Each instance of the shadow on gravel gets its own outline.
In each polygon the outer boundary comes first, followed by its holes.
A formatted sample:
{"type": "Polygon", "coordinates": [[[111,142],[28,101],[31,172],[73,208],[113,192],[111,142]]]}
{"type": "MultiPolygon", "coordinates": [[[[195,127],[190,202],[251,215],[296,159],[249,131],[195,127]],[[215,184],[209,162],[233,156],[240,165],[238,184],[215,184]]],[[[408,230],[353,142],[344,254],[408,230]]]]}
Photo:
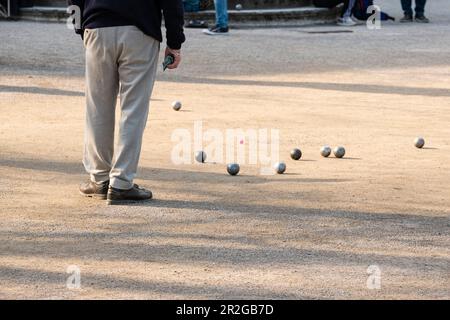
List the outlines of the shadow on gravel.
{"type": "MultiPolygon", "coordinates": [[[[151,201],[135,204],[131,204],[125,207],[142,207],[157,208],[180,209],[190,209],[223,212],[227,212],[233,216],[257,218],[273,223],[279,221],[289,221],[296,219],[295,223],[300,223],[305,219],[319,220],[324,218],[331,219],[339,219],[343,221],[361,223],[387,223],[391,226],[385,226],[385,235],[390,227],[396,227],[406,222],[420,225],[425,228],[437,224],[441,230],[440,234],[446,234],[450,225],[448,217],[434,216],[429,216],[425,214],[415,213],[375,213],[348,211],[335,211],[276,205],[261,205],[250,203],[227,201],[227,196],[225,195],[217,201],[195,201],[173,200],[163,200],[155,199],[151,201]]],[[[206,221],[201,218],[194,222],[201,223],[206,221]]],[[[345,233],[349,233],[348,229],[345,233]]]]}
{"type": "MultiPolygon", "coordinates": [[[[348,232],[343,228],[337,227],[335,232],[314,241],[315,243],[325,241],[326,247],[310,244],[305,247],[304,239],[310,239],[314,231],[296,227],[297,234],[269,234],[268,226],[258,229],[252,234],[244,234],[249,232],[247,228],[236,226],[235,233],[244,235],[235,239],[222,238],[219,232],[198,225],[197,231],[190,233],[180,233],[171,229],[161,232],[150,230],[161,226],[154,221],[152,223],[120,224],[112,225],[103,232],[31,232],[1,231],[0,257],[35,257],[67,260],[78,259],[105,261],[131,261],[151,263],[165,262],[169,264],[192,265],[204,265],[219,264],[227,267],[278,266],[286,268],[293,268],[297,266],[318,265],[333,267],[340,266],[377,264],[388,267],[427,272],[441,273],[443,278],[448,273],[449,258],[441,255],[432,256],[410,255],[402,253],[383,253],[378,250],[374,252],[369,248],[358,248],[356,243],[369,243],[371,237],[366,234],[348,232]],[[348,244],[338,244],[331,241],[336,235],[343,241],[348,241],[348,244]],[[197,234],[203,234],[205,238],[200,240],[197,234]],[[298,247],[298,243],[303,243],[302,247],[298,247]]],[[[425,228],[418,226],[413,230],[406,230],[401,234],[396,230],[392,229],[385,232],[399,239],[415,237],[402,245],[426,248],[432,244],[418,244],[417,240],[427,233],[425,228]]],[[[445,251],[445,245],[439,246],[433,243],[434,250],[445,251]]],[[[386,241],[389,237],[378,234],[378,241],[386,241]]],[[[371,228],[381,229],[384,225],[379,222],[371,228]]],[[[219,228],[225,221],[213,221],[219,228]]],[[[314,232],[320,232],[319,228],[314,232]]]]}
{"type": "MultiPolygon", "coordinates": [[[[178,184],[168,186],[167,193],[177,195],[178,190],[211,196],[210,200],[187,201],[158,199],[144,204],[123,207],[100,204],[92,211],[82,214],[78,211],[66,211],[63,220],[22,222],[14,228],[0,227],[0,258],[57,259],[68,265],[73,261],[119,262],[154,263],[187,267],[205,268],[212,272],[218,267],[241,270],[256,268],[278,269],[280,274],[287,274],[299,269],[313,266],[330,268],[351,268],[365,274],[367,266],[375,264],[384,268],[445,281],[448,273],[449,258],[443,255],[448,245],[448,217],[437,217],[419,213],[403,214],[302,208],[285,204],[269,205],[248,202],[245,197],[234,199],[228,193],[211,190],[212,185],[234,184],[233,192],[242,192],[243,188],[235,178],[220,174],[177,170],[143,168],[143,176],[156,184],[160,181],[174,181],[178,184]],[[426,249],[434,250],[436,254],[432,256],[410,253],[406,250],[418,250],[422,252],[426,249]],[[83,224],[73,229],[71,222],[83,218],[83,224]],[[385,251],[382,246],[390,246],[391,250],[385,251]]],[[[135,273],[128,277],[105,269],[110,275],[98,273],[82,273],[83,288],[101,289],[128,293],[192,296],[248,298],[295,298],[293,292],[282,293],[255,286],[246,287],[204,284],[192,285],[187,279],[173,282],[162,279],[130,279],[135,273]]],[[[62,292],[68,276],[64,269],[59,272],[1,265],[0,270],[0,282],[24,285],[49,284],[60,285],[62,292]]],[[[79,163],[28,159],[0,160],[0,166],[40,170],[59,173],[78,174],[83,171],[79,163]]],[[[270,182],[279,177],[238,177],[257,183],[270,182]]],[[[282,194],[267,193],[259,191],[262,196],[282,197],[282,194]]],[[[323,183],[322,179],[311,179],[309,183],[323,183]]],[[[302,178],[293,180],[299,183],[309,182],[302,178]]],[[[440,288],[434,295],[446,294],[440,288]]],[[[243,280],[227,281],[242,284],[243,280]]],[[[300,197],[314,196],[308,193],[300,197]]]]}
{"type": "MultiPolygon", "coordinates": [[[[269,290],[265,288],[257,288],[256,286],[240,288],[233,286],[210,285],[203,283],[196,285],[183,284],[180,282],[175,282],[159,280],[137,280],[118,276],[115,274],[108,275],[87,273],[81,269],[81,290],[86,289],[109,290],[113,292],[134,292],[142,294],[172,296],[181,296],[187,298],[194,296],[201,296],[210,298],[225,299],[235,298],[244,299],[299,299],[298,295],[277,292],[269,290]]],[[[62,292],[67,293],[65,286],[69,275],[63,269],[59,272],[55,272],[29,268],[12,267],[0,266],[0,281],[9,283],[22,284],[31,283],[35,286],[52,284],[60,288],[62,292]]],[[[56,296],[52,298],[61,299],[65,298],[56,296]]],[[[308,297],[300,297],[304,300],[308,297]]]]}
{"type": "MultiPolygon", "coordinates": [[[[138,179],[143,180],[147,180],[155,182],[160,181],[164,181],[168,182],[179,181],[181,188],[182,184],[188,188],[192,188],[192,183],[201,183],[201,182],[214,184],[221,183],[237,184],[238,183],[262,183],[282,181],[309,183],[338,183],[352,181],[348,179],[335,179],[329,178],[325,179],[303,178],[291,178],[288,180],[282,177],[273,176],[251,175],[243,175],[232,177],[225,173],[221,174],[210,172],[203,172],[199,166],[198,171],[193,170],[154,168],[143,167],[139,169],[138,179]]],[[[81,163],[73,162],[51,161],[47,161],[39,159],[0,159],[0,166],[13,168],[52,172],[74,175],[79,175],[86,174],[81,163]]],[[[297,175],[289,175],[294,177],[297,175]]]]}
{"type": "Polygon", "coordinates": [[[81,97],[86,96],[84,92],[64,90],[53,88],[45,88],[33,86],[12,86],[0,85],[0,93],[5,92],[12,93],[16,93],[39,94],[45,95],[62,96],[72,96],[81,97]]]}
{"type": "MultiPolygon", "coordinates": [[[[450,97],[450,90],[443,88],[429,88],[413,87],[393,86],[369,84],[341,83],[311,82],[267,81],[244,80],[234,79],[196,78],[198,77],[181,77],[177,77],[177,82],[204,84],[222,85],[253,86],[281,87],[313,89],[328,91],[355,92],[356,93],[393,94],[412,96],[416,95],[420,96],[441,97],[450,97]]],[[[160,81],[165,81],[172,82],[172,80],[164,79],[160,79],[160,81]]]]}

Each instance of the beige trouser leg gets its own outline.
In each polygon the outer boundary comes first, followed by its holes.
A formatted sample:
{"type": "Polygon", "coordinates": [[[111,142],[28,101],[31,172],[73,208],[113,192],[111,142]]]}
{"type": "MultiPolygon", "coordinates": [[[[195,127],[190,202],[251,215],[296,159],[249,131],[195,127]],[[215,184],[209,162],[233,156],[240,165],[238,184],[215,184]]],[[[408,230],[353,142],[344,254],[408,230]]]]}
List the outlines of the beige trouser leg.
{"type": "Polygon", "coordinates": [[[99,183],[109,180],[112,187],[120,189],[130,189],[133,185],[133,180],[136,174],[141,150],[143,133],[146,125],[149,109],[149,103],[158,63],[159,42],[143,33],[137,28],[133,26],[124,26],[86,30],[84,40],[86,51],[86,77],[87,81],[86,96],[87,107],[86,118],[85,149],[83,163],[93,182],[99,183]],[[121,114],[119,136],[116,151],[114,146],[115,108],[119,91],[121,114]]]}

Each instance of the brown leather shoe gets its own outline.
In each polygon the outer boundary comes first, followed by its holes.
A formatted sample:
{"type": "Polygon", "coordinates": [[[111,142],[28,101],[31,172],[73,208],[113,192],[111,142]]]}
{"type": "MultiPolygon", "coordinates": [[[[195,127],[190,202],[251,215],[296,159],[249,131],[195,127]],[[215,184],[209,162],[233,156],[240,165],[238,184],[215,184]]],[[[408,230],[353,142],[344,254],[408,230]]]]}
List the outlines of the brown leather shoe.
{"type": "Polygon", "coordinates": [[[94,182],[90,181],[80,185],[79,189],[81,194],[82,195],[86,197],[96,198],[97,199],[106,200],[109,186],[109,181],[107,181],[103,183],[98,184],[94,182]]]}
{"type": "Polygon", "coordinates": [[[108,205],[119,205],[139,202],[146,201],[152,199],[152,191],[141,188],[135,184],[131,189],[127,190],[117,189],[110,186],[107,195],[108,205]]]}

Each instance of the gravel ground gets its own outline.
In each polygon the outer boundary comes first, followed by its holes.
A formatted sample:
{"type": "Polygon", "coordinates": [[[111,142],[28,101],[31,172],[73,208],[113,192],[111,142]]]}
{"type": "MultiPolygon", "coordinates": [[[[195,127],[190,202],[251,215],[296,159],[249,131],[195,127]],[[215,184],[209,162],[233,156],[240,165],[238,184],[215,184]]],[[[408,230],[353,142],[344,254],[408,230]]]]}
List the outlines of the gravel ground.
{"type": "MultiPolygon", "coordinates": [[[[121,298],[134,299],[223,298],[340,299],[449,299],[450,129],[450,14],[443,9],[448,1],[434,0],[428,6],[429,25],[385,23],[381,30],[368,30],[363,26],[347,29],[330,26],[276,29],[234,30],[229,38],[208,38],[196,30],[188,30],[183,65],[177,72],[158,73],[141,161],[138,183],[153,189],[156,199],[149,204],[124,207],[108,207],[102,202],[90,201],[78,196],[77,185],[86,178],[81,163],[84,115],[83,45],[64,25],[0,21],[0,206],[2,221],[0,225],[0,298],[77,299],[121,298]],[[202,120],[205,128],[274,128],[280,130],[280,153],[289,166],[286,176],[260,176],[257,166],[243,165],[241,177],[226,176],[223,164],[175,165],[170,161],[172,132],[180,127],[192,131],[194,121],[202,120]],[[346,146],[348,154],[343,160],[321,158],[317,150],[325,144],[346,146]],[[76,266],[81,271],[81,288],[67,289],[68,266],[76,266]],[[369,265],[381,271],[381,289],[367,287],[369,265]],[[304,160],[296,163],[287,159],[292,146],[302,147],[304,160]],[[412,140],[420,134],[426,137],[428,147],[420,151],[412,146],[412,140]],[[169,104],[177,98],[185,102],[183,112],[173,112],[169,104]]],[[[396,1],[382,1],[382,9],[399,18],[402,14],[396,1]]]]}

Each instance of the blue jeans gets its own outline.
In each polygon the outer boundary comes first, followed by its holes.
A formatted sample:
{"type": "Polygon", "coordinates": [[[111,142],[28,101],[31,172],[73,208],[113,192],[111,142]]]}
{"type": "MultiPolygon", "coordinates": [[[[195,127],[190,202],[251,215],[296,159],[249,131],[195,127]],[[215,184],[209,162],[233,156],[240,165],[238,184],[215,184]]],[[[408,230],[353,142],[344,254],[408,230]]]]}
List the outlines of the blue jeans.
{"type": "Polygon", "coordinates": [[[344,11],[343,12],[342,16],[343,18],[347,18],[351,17],[353,8],[355,6],[356,0],[349,0],[347,5],[347,9],[344,11]]]}
{"type": "Polygon", "coordinates": [[[215,7],[216,13],[216,25],[219,27],[223,28],[228,27],[228,17],[227,4],[227,0],[214,0],[215,7]]]}
{"type": "MultiPolygon", "coordinates": [[[[412,0],[401,0],[402,8],[406,16],[407,15],[413,15],[412,4],[412,0]]],[[[415,8],[416,15],[419,16],[424,15],[426,0],[415,0],[416,7],[415,8]]]]}
{"type": "Polygon", "coordinates": [[[185,12],[198,12],[200,9],[200,0],[183,0],[184,8],[185,12]]]}

